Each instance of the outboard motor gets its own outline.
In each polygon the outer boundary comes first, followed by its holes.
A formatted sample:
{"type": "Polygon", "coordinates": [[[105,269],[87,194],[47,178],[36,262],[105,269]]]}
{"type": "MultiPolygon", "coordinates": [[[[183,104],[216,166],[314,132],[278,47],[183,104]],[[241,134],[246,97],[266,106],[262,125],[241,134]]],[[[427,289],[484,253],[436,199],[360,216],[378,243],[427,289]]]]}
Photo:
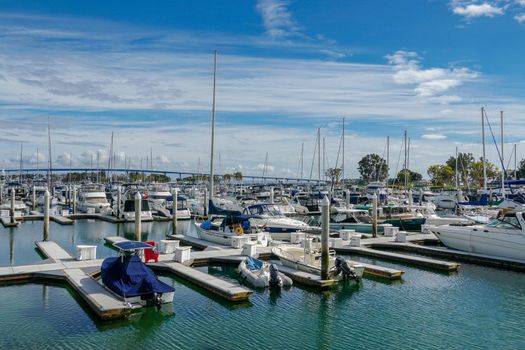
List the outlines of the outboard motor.
{"type": "Polygon", "coordinates": [[[360,280],[348,264],[348,262],[342,257],[336,257],[335,263],[336,271],[337,276],[340,272],[342,274],[343,280],[353,279],[360,280]]]}
{"type": "Polygon", "coordinates": [[[277,267],[275,264],[271,264],[269,268],[270,275],[270,279],[269,283],[270,287],[281,287],[283,284],[282,278],[280,277],[278,268],[277,267]]]}

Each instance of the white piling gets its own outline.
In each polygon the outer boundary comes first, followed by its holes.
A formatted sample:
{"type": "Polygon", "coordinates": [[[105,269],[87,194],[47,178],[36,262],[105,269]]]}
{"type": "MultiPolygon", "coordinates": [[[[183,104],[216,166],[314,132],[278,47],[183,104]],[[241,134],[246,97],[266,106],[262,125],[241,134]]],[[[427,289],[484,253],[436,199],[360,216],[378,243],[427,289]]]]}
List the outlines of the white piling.
{"type": "Polygon", "coordinates": [[[43,236],[43,240],[48,242],[49,238],[49,226],[50,206],[50,192],[46,189],[45,193],[44,194],[44,219],[43,236]]]}
{"type": "Polygon", "coordinates": [[[12,224],[15,223],[15,189],[13,188],[11,189],[10,208],[10,220],[12,224]]]}
{"type": "Polygon", "coordinates": [[[173,203],[172,208],[173,206],[172,222],[173,220],[172,227],[172,232],[174,236],[177,232],[176,232],[178,216],[177,214],[178,194],[178,189],[176,188],[174,188],[172,192],[173,199],[173,203]]]}
{"type": "Polygon", "coordinates": [[[274,204],[274,189],[272,186],[270,189],[270,203],[273,204],[274,204]]]}
{"type": "Polygon", "coordinates": [[[34,185],[32,188],[32,210],[35,211],[36,209],[36,188],[34,185]]]}
{"type": "Polygon", "coordinates": [[[378,229],[377,230],[378,220],[378,200],[377,195],[375,192],[372,196],[372,208],[373,212],[372,219],[372,233],[373,237],[377,237],[377,233],[378,229]]]}
{"type": "Polygon", "coordinates": [[[141,241],[141,210],[142,198],[141,193],[137,191],[134,198],[135,210],[135,240],[137,241],[141,241]]]}
{"type": "Polygon", "coordinates": [[[324,196],[321,205],[322,212],[321,215],[322,228],[321,237],[321,279],[325,280],[329,279],[329,229],[330,207],[330,203],[327,196],[324,196]]]}
{"type": "Polygon", "coordinates": [[[76,191],[76,187],[73,187],[72,194],[72,206],[73,214],[76,214],[76,198],[77,194],[76,191]]]}
{"type": "Polygon", "coordinates": [[[208,195],[208,191],[205,187],[204,192],[204,216],[207,217],[208,215],[208,209],[209,211],[208,204],[208,198],[207,200],[208,195]]]}
{"type": "Polygon", "coordinates": [[[0,205],[3,204],[4,189],[3,184],[0,184],[0,205]]]}
{"type": "Polygon", "coordinates": [[[119,218],[120,218],[121,210],[121,198],[122,190],[121,186],[118,186],[117,189],[117,198],[116,213],[116,217],[119,218]]]}

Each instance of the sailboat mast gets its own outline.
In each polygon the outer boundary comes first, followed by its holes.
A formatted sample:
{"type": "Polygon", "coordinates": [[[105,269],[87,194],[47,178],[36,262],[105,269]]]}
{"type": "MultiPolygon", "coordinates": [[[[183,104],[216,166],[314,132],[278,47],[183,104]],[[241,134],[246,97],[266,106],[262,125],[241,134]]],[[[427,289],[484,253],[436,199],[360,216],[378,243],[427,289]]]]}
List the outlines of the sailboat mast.
{"type": "Polygon", "coordinates": [[[456,145],[455,150],[455,183],[456,191],[459,187],[458,170],[458,148],[456,145]]]}
{"type": "Polygon", "coordinates": [[[217,49],[214,52],[214,59],[213,82],[213,90],[212,105],[211,138],[211,146],[210,169],[210,175],[209,184],[210,196],[210,200],[213,199],[214,191],[214,150],[215,128],[215,113],[216,91],[216,80],[217,58],[217,49]]]}
{"type": "Polygon", "coordinates": [[[387,176],[386,183],[388,189],[389,175],[389,162],[390,144],[390,140],[388,135],[387,138],[387,165],[387,176]]]}
{"type": "Polygon", "coordinates": [[[318,128],[317,133],[317,141],[318,159],[318,181],[320,184],[321,178],[321,159],[320,142],[320,128],[318,128]]]}
{"type": "Polygon", "coordinates": [[[345,119],[343,116],[342,135],[342,167],[341,172],[342,176],[342,180],[344,183],[345,173],[345,119]]]}
{"type": "Polygon", "coordinates": [[[52,161],[51,142],[50,123],[50,118],[48,115],[48,158],[49,156],[48,163],[48,185],[50,191],[52,187],[52,161]]]}
{"type": "Polygon", "coordinates": [[[301,152],[300,169],[300,177],[301,179],[303,178],[303,174],[304,158],[304,142],[302,143],[301,152]]]}
{"type": "Polygon", "coordinates": [[[22,183],[22,177],[23,159],[23,142],[21,142],[20,147],[20,156],[19,173],[19,182],[22,183]]]}
{"type": "Polygon", "coordinates": [[[404,182],[405,192],[408,184],[408,177],[407,171],[408,173],[407,164],[407,132],[405,129],[404,134],[404,182]]]}
{"type": "Polygon", "coordinates": [[[487,178],[486,167],[486,163],[485,136],[485,125],[484,121],[485,115],[484,107],[482,107],[481,110],[482,131],[482,151],[483,155],[482,156],[483,176],[483,189],[486,194],[487,191],[487,178]]]}
{"type": "Polygon", "coordinates": [[[504,162],[505,158],[504,157],[504,134],[503,115],[503,111],[500,111],[500,122],[501,152],[501,158],[502,168],[501,181],[502,181],[501,185],[502,197],[505,198],[505,183],[504,185],[506,175],[505,173],[504,162]]]}
{"type": "Polygon", "coordinates": [[[517,144],[514,144],[514,180],[517,180],[517,156],[516,151],[517,153],[517,144]]]}

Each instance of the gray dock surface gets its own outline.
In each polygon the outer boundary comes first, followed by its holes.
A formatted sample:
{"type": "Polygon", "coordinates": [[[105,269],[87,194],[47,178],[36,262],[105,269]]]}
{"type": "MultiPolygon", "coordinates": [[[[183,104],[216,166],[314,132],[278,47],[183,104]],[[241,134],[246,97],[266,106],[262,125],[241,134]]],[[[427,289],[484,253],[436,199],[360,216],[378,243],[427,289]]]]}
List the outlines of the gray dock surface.
{"type": "Polygon", "coordinates": [[[344,246],[339,248],[334,248],[338,253],[353,254],[364,256],[405,263],[409,264],[442,271],[458,271],[460,264],[453,262],[449,262],[427,258],[395,253],[387,252],[369,248],[361,247],[356,247],[344,246]]]}

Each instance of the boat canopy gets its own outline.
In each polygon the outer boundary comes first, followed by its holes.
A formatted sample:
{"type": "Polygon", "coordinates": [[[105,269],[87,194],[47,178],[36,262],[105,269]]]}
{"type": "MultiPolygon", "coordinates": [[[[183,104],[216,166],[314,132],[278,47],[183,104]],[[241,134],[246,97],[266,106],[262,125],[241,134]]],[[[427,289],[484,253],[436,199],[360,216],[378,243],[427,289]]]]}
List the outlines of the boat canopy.
{"type": "Polygon", "coordinates": [[[136,241],[121,241],[123,242],[114,243],[113,245],[118,249],[121,251],[133,251],[139,249],[148,249],[153,248],[152,246],[144,242],[136,241]]]}
{"type": "Polygon", "coordinates": [[[209,215],[228,216],[237,216],[243,214],[239,211],[233,210],[229,210],[216,207],[212,200],[210,198],[209,203],[209,209],[208,213],[209,215]]]}
{"type": "Polygon", "coordinates": [[[119,257],[111,257],[104,260],[101,267],[101,277],[104,285],[120,296],[127,297],[146,296],[155,293],[164,293],[175,292],[174,288],[159,280],[153,271],[142,262],[141,258],[136,254],[119,257]]]}
{"type": "Polygon", "coordinates": [[[246,261],[246,266],[249,270],[253,271],[255,270],[259,270],[263,267],[263,263],[262,261],[251,257],[247,257],[245,263],[246,261]]]}

